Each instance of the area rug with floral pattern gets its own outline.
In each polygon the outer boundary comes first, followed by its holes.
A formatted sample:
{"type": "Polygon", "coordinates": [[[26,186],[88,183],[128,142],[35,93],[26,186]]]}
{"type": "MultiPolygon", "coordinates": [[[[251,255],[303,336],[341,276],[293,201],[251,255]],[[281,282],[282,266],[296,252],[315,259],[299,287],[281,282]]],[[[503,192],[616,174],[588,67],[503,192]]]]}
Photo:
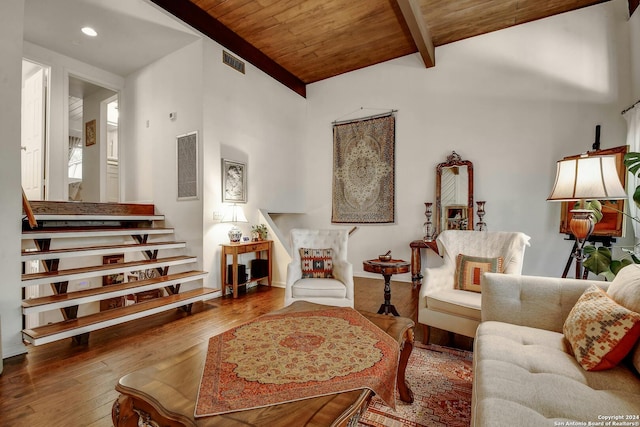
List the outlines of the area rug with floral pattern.
{"type": "Polygon", "coordinates": [[[410,356],[406,371],[406,377],[414,394],[414,402],[410,404],[398,400],[395,410],[389,407],[377,396],[373,397],[366,411],[359,420],[358,427],[397,427],[404,426],[419,427],[423,426],[434,427],[466,427],[470,425],[472,379],[472,352],[433,345],[424,345],[416,343],[410,356]]]}
{"type": "Polygon", "coordinates": [[[399,353],[398,342],[352,308],[339,307],[320,310],[265,315],[210,339],[196,404],[195,416],[200,417],[267,406],[319,396],[366,388],[373,390],[380,399],[390,405],[395,405],[395,390],[399,353]]]}

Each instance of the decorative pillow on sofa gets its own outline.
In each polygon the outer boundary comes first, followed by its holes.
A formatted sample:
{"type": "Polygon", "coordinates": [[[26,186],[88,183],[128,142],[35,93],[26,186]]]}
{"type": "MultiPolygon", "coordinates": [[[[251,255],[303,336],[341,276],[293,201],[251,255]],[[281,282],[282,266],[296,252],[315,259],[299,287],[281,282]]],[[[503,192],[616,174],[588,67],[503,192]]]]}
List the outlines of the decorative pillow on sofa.
{"type": "Polygon", "coordinates": [[[492,272],[503,273],[503,257],[490,258],[476,257],[459,254],[456,261],[455,284],[455,288],[475,292],[481,292],[480,278],[484,272],[492,272]]]}
{"type": "Polygon", "coordinates": [[[332,272],[333,266],[332,259],[333,255],[333,251],[331,248],[327,249],[316,249],[300,248],[299,251],[301,259],[302,277],[305,278],[333,278],[332,272]]]}
{"type": "Polygon", "coordinates": [[[563,334],[568,341],[579,364],[587,371],[593,371],[609,369],[618,364],[630,351],[640,336],[640,315],[616,303],[599,287],[592,285],[582,294],[569,314],[563,326],[563,334]]]}

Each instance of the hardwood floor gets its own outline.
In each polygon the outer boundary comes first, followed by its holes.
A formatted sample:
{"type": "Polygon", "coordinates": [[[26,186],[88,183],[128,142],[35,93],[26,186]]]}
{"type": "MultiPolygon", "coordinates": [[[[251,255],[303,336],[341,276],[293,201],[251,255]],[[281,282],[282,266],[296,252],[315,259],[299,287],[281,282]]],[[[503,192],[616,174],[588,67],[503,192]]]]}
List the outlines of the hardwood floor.
{"type": "MultiPolygon", "coordinates": [[[[189,315],[178,310],[166,312],[135,321],[92,332],[87,345],[73,344],[71,338],[38,347],[30,346],[27,354],[4,360],[4,373],[0,377],[0,426],[62,426],[66,427],[85,426],[111,426],[111,407],[117,396],[114,386],[121,376],[202,342],[213,336],[265,313],[283,307],[284,289],[259,286],[236,298],[225,297],[194,305],[193,312],[189,315]]],[[[355,309],[376,312],[382,302],[384,285],[382,279],[355,278],[355,309]]],[[[415,320],[418,291],[413,289],[410,283],[392,282],[392,301],[401,315],[415,320]]],[[[450,335],[441,331],[432,331],[432,342],[446,344],[450,335]]],[[[456,337],[450,344],[462,348],[469,348],[471,341],[463,337],[456,337]]],[[[416,340],[422,340],[422,329],[416,327],[416,340]]]]}

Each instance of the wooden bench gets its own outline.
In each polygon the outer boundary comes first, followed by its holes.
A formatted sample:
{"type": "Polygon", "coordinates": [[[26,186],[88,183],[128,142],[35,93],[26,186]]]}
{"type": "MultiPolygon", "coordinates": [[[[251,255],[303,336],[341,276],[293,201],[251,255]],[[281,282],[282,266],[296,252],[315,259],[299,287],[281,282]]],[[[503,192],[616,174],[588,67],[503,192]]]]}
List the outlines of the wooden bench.
{"type": "MultiPolygon", "coordinates": [[[[352,425],[364,411],[373,394],[369,389],[358,390],[254,409],[194,419],[194,412],[199,385],[207,351],[207,342],[190,348],[163,361],[123,376],[115,387],[121,394],[113,404],[112,415],[114,426],[122,427],[145,425],[180,426],[214,427],[295,425],[324,427],[352,425]]],[[[405,369],[413,347],[414,336],[413,332],[414,322],[407,318],[360,312],[388,334],[397,340],[401,347],[397,381],[400,399],[406,402],[413,402],[413,395],[405,379],[405,369]]],[[[272,313],[285,313],[298,310],[323,309],[320,305],[308,303],[297,303],[295,307],[290,306],[272,313]]]]}

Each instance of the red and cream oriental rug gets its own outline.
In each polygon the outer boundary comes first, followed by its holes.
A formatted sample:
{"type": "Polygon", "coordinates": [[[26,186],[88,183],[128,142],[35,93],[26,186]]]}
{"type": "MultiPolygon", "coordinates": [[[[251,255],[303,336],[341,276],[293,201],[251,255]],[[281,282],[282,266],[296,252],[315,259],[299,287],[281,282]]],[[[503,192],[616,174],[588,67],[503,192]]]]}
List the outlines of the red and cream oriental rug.
{"type": "Polygon", "coordinates": [[[398,400],[395,410],[390,408],[376,396],[373,397],[366,411],[359,420],[358,427],[466,427],[470,426],[472,382],[472,352],[433,345],[424,345],[416,343],[410,356],[406,371],[406,377],[414,394],[414,402],[410,404],[398,400]]]}
{"type": "Polygon", "coordinates": [[[268,314],[210,339],[195,410],[195,417],[201,417],[267,406],[325,395],[366,388],[373,390],[379,398],[390,406],[395,406],[395,392],[399,347],[396,341],[354,309],[337,307],[324,310],[281,314],[268,314]]]}

